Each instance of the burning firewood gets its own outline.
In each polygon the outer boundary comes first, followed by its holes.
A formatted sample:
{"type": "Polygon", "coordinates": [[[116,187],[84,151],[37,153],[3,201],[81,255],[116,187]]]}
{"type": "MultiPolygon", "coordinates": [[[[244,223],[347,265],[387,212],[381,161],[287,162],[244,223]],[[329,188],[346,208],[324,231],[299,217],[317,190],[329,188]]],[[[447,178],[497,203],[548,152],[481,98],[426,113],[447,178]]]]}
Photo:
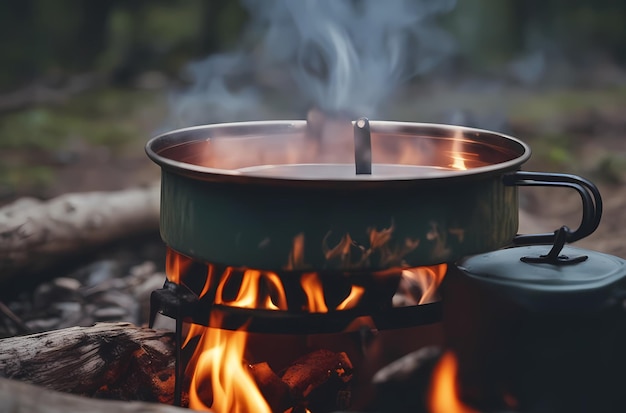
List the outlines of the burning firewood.
{"type": "Polygon", "coordinates": [[[42,271],[70,256],[87,251],[117,239],[157,230],[159,214],[159,188],[157,184],[147,187],[108,192],[95,192],[66,194],[44,202],[28,198],[21,199],[12,204],[0,208],[0,282],[7,281],[15,276],[42,271]]]}
{"type": "Polygon", "coordinates": [[[151,401],[171,404],[173,400],[174,384],[174,338],[172,333],[136,327],[126,323],[101,323],[91,327],[75,327],[31,335],[0,339],[0,376],[43,386],[55,390],[93,397],[151,401]]]}
{"type": "Polygon", "coordinates": [[[351,381],[353,367],[345,352],[336,353],[328,350],[320,349],[307,354],[294,361],[282,374],[281,379],[290,387],[292,398],[297,401],[307,400],[309,406],[315,411],[313,404],[320,405],[320,411],[331,411],[335,409],[343,409],[349,407],[350,398],[347,384],[351,381]]]}
{"type": "Polygon", "coordinates": [[[271,368],[267,362],[261,362],[249,366],[249,372],[253,377],[258,387],[273,412],[282,412],[288,409],[291,405],[290,388],[271,368]]]}
{"type": "Polygon", "coordinates": [[[327,350],[321,349],[308,353],[293,362],[278,376],[267,362],[257,363],[249,366],[249,371],[273,412],[285,412],[294,413],[305,412],[307,408],[312,411],[323,412],[332,411],[349,407],[350,401],[349,383],[352,378],[352,364],[345,352],[338,353],[327,350]]]}

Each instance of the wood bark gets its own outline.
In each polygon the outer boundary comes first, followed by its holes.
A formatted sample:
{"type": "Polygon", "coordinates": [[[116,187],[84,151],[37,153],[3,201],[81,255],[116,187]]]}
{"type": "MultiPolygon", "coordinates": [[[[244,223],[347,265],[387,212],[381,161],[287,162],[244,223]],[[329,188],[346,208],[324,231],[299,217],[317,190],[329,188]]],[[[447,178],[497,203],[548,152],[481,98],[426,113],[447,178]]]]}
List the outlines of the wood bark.
{"type": "Polygon", "coordinates": [[[76,327],[24,336],[13,337],[0,340],[0,376],[42,386],[50,389],[84,396],[122,400],[139,400],[172,404],[174,387],[175,340],[171,332],[135,327],[128,323],[100,323],[90,327],[76,327]]]}
{"type": "Polygon", "coordinates": [[[30,198],[23,198],[0,209],[0,283],[8,280],[19,274],[21,276],[45,270],[71,256],[91,250],[115,240],[158,230],[159,214],[159,188],[156,184],[148,187],[106,192],[71,193],[46,201],[40,201],[30,198]]]}

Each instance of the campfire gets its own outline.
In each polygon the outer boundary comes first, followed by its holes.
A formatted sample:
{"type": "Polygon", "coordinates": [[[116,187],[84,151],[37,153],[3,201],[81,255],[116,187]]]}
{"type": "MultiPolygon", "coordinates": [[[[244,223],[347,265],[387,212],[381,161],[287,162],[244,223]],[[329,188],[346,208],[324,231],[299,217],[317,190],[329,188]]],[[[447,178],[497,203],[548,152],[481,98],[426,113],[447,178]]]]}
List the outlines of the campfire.
{"type": "Polygon", "coordinates": [[[21,336],[0,342],[4,375],[95,397],[148,400],[215,412],[256,411],[281,412],[381,411],[456,412],[540,411],[547,406],[553,412],[613,411],[613,406],[625,404],[615,378],[626,364],[620,344],[626,342],[621,292],[625,260],[564,245],[594,232],[602,214],[602,198],[593,184],[578,176],[519,171],[528,154],[528,147],[516,139],[498,133],[464,127],[358,119],[341,129],[349,133],[329,142],[311,121],[248,122],[210,125],[174,131],[154,138],[148,145],[148,154],[162,166],[161,235],[168,249],[164,287],[151,292],[151,321],[160,313],[175,320],[174,334],[121,325],[98,325],[89,329],[43,333],[25,346],[21,336]],[[563,227],[553,233],[517,235],[517,188],[526,185],[557,186],[576,191],[581,196],[582,216],[578,229],[563,227]],[[58,369],[42,372],[40,366],[50,366],[50,356],[63,367],[60,381],[58,369]],[[423,154],[412,162],[404,154],[414,146],[423,154]],[[350,148],[348,155],[339,155],[338,146],[350,148]],[[305,154],[299,154],[298,145],[307,143],[305,154]]]}
{"type": "MultiPolygon", "coordinates": [[[[596,231],[602,214],[602,201],[595,184],[575,175],[521,171],[531,149],[519,139],[492,131],[460,126],[369,119],[395,86],[421,69],[401,51],[414,49],[425,15],[406,4],[371,2],[356,10],[329,1],[328,9],[348,17],[337,22],[305,1],[304,12],[295,12],[300,2],[284,2],[252,14],[263,23],[273,18],[309,28],[273,37],[296,37],[305,44],[264,48],[279,52],[278,67],[288,60],[303,66],[293,80],[313,106],[304,119],[202,124],[157,135],[146,146],[147,155],[161,167],[160,231],[167,249],[165,281],[150,295],[150,328],[161,315],[174,320],[174,333],[118,325],[91,329],[36,336],[42,348],[33,350],[28,363],[15,366],[11,356],[0,357],[9,377],[37,376],[42,383],[90,396],[125,399],[140,398],[197,410],[219,413],[323,413],[339,411],[376,411],[446,413],[493,412],[608,412],[626,404],[618,381],[610,380],[626,367],[623,295],[625,260],[565,246],[596,231]],[[519,186],[543,186],[576,191],[582,201],[580,226],[541,234],[518,234],[519,186]],[[60,385],[47,372],[50,344],[59,343],[53,356],[62,362],[60,385]],[[372,32],[365,44],[354,44],[362,28],[372,32]],[[399,19],[412,10],[418,17],[399,19]],[[42,373],[31,366],[45,366],[42,373]]],[[[260,62],[228,58],[228,73],[260,62]]],[[[229,81],[198,82],[219,93],[229,90],[229,81]]],[[[235,89],[249,96],[244,74],[236,71],[235,89]]],[[[28,350],[16,340],[4,343],[20,358],[28,350]]],[[[438,1],[428,16],[449,7],[438,1]]],[[[191,99],[194,112],[206,109],[191,99]]]]}
{"type": "MultiPolygon", "coordinates": [[[[354,375],[361,383],[365,380],[363,367],[353,365],[352,359],[362,364],[364,343],[358,341],[359,335],[376,327],[366,306],[390,310],[437,301],[437,287],[445,275],[446,264],[373,274],[374,283],[397,291],[385,294],[386,303],[376,302],[364,285],[358,285],[348,277],[337,280],[337,274],[319,274],[315,272],[297,272],[290,270],[284,273],[227,267],[219,270],[217,265],[199,263],[170,249],[167,258],[168,281],[177,284],[173,289],[184,288],[198,298],[194,305],[202,305],[209,317],[200,322],[200,313],[178,314],[178,317],[193,317],[192,321],[183,325],[184,335],[180,350],[191,354],[179,379],[184,382],[185,403],[196,410],[233,411],[261,410],[261,406],[267,406],[266,411],[281,411],[292,410],[331,411],[350,407],[354,375]],[[242,315],[252,309],[241,326],[233,324],[233,313],[242,315]],[[269,318],[265,324],[257,323],[254,317],[269,318]],[[192,278],[205,273],[204,282],[192,278]],[[278,353],[271,350],[278,347],[286,350],[278,353]],[[332,351],[327,348],[337,348],[344,351],[332,351]]],[[[298,244],[296,237],[293,256],[297,255],[298,244]]]]}

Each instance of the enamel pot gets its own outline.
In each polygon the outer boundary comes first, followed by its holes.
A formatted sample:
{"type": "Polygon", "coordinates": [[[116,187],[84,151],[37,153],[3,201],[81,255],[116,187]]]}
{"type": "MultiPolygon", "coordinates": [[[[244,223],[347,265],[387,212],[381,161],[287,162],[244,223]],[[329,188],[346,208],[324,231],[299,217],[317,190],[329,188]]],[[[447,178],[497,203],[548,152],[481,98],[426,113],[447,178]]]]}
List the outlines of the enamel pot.
{"type": "Polygon", "coordinates": [[[596,187],[585,179],[571,175],[520,171],[521,165],[531,156],[528,146],[517,139],[499,133],[457,126],[379,121],[371,121],[371,174],[356,174],[353,136],[338,131],[332,139],[313,133],[305,121],[264,121],[208,125],[172,131],[153,138],[146,146],[148,156],[162,168],[161,215],[161,235],[167,245],[181,253],[200,260],[262,269],[364,271],[452,262],[470,254],[494,250],[513,243],[527,244],[553,241],[553,233],[518,237],[518,186],[535,185],[566,187],[579,192],[582,202],[581,225],[566,233],[570,243],[595,231],[601,215],[601,199],[596,187]]]}

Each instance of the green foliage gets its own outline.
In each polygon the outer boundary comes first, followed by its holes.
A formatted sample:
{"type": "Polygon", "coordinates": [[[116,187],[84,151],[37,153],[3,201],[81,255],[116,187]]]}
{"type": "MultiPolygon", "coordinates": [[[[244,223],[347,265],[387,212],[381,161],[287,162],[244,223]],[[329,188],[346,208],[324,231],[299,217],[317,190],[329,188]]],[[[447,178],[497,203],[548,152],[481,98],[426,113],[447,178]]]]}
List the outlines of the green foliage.
{"type": "Polygon", "coordinates": [[[454,34],[460,48],[460,52],[464,59],[473,66],[483,68],[499,64],[512,58],[521,48],[519,36],[519,17],[510,1],[494,0],[475,0],[471,1],[459,1],[454,11],[443,19],[446,28],[454,34]]]}
{"type": "Polygon", "coordinates": [[[615,184],[623,184],[626,180],[626,159],[625,154],[619,154],[609,153],[611,154],[606,154],[598,161],[595,169],[593,172],[596,177],[604,182],[615,184]]]}
{"type": "Polygon", "coordinates": [[[557,119],[564,116],[572,118],[576,116],[578,112],[603,107],[612,107],[626,104],[626,86],[588,90],[584,89],[562,89],[537,93],[516,99],[510,107],[510,115],[512,120],[516,122],[531,122],[538,123],[557,119]]]}
{"type": "Polygon", "coordinates": [[[48,188],[55,183],[57,169],[62,167],[82,153],[92,153],[106,147],[105,152],[112,153],[118,159],[141,156],[144,143],[162,121],[163,97],[154,92],[110,89],[102,89],[74,97],[65,104],[52,107],[34,107],[15,112],[2,114],[0,118],[0,202],[4,199],[9,199],[17,194],[32,194],[45,195],[48,188]]]}
{"type": "Polygon", "coordinates": [[[0,33],[3,39],[11,39],[0,44],[0,90],[10,90],[29,81],[88,71],[111,73],[123,80],[148,70],[159,70],[174,74],[187,62],[233,44],[238,37],[246,16],[237,1],[223,0],[135,0],[131,1],[117,0],[3,0],[0,4],[0,33]]]}
{"type": "Polygon", "coordinates": [[[55,173],[52,167],[40,165],[0,165],[0,200],[3,196],[12,195],[18,187],[23,193],[37,193],[48,187],[55,180],[55,173]]]}
{"type": "Polygon", "coordinates": [[[101,145],[117,150],[129,142],[143,137],[136,122],[132,119],[132,111],[137,110],[142,104],[147,104],[155,95],[145,92],[124,92],[116,90],[106,90],[78,96],[66,105],[58,107],[36,107],[17,112],[6,114],[0,118],[0,149],[56,150],[63,147],[68,141],[79,140],[91,145],[101,145]]]}
{"type": "Polygon", "coordinates": [[[571,169],[577,154],[572,152],[571,146],[571,136],[561,133],[554,133],[546,132],[532,138],[532,145],[533,156],[539,163],[551,165],[565,171],[577,172],[571,169]]]}
{"type": "Polygon", "coordinates": [[[579,53],[586,50],[594,50],[611,53],[617,58],[623,61],[626,57],[626,51],[624,47],[624,39],[626,39],[626,26],[624,22],[626,18],[626,3],[618,0],[604,0],[590,1],[574,0],[567,3],[562,0],[557,2],[561,7],[555,13],[554,21],[557,28],[555,35],[564,48],[571,53],[579,53]]]}

